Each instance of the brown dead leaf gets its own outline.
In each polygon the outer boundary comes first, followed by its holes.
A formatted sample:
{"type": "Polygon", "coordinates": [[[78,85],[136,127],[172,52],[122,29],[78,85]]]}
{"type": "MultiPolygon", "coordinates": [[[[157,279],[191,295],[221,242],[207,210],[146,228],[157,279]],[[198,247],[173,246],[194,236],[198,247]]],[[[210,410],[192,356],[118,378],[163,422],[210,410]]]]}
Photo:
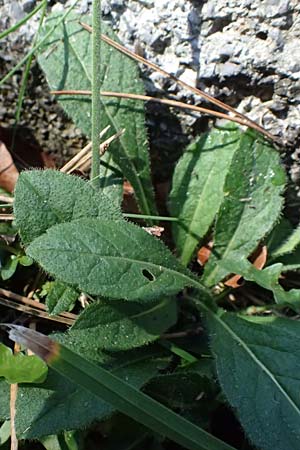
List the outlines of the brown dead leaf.
{"type": "Polygon", "coordinates": [[[4,189],[9,192],[13,192],[16,183],[19,175],[19,173],[15,165],[11,156],[4,143],[0,140],[0,187],[4,189]]]}
{"type": "Polygon", "coordinates": [[[197,262],[202,266],[204,266],[207,262],[210,256],[212,249],[213,245],[213,241],[212,240],[210,241],[199,249],[197,253],[197,262]]]}

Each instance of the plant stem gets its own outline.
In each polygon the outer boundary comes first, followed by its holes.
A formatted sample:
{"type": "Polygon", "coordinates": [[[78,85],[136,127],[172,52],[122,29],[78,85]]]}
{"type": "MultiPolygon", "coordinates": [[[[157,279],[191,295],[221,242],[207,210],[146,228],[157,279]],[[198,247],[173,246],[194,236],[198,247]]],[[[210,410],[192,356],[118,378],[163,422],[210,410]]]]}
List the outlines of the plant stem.
{"type": "Polygon", "coordinates": [[[100,72],[101,66],[101,0],[93,0],[93,4],[92,21],[93,25],[92,42],[92,159],[91,176],[93,187],[99,187],[100,161],[99,149],[100,145],[101,119],[101,102],[100,98],[101,78],[100,72]]]}

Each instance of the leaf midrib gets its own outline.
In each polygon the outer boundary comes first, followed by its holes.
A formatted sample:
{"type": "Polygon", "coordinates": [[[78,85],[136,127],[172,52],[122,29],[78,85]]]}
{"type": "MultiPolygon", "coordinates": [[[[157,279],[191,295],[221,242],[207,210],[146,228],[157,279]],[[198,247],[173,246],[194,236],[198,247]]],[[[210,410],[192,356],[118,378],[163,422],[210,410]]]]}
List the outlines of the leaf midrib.
{"type": "MultiPolygon", "coordinates": [[[[94,256],[102,259],[123,261],[128,263],[142,265],[146,265],[150,268],[154,268],[159,270],[163,273],[162,269],[167,272],[171,273],[178,277],[184,278],[188,281],[190,286],[193,286],[201,290],[206,289],[201,284],[201,283],[186,275],[174,269],[171,269],[161,265],[163,264],[157,264],[146,261],[143,261],[135,259],[122,256],[117,256],[105,255],[99,254],[95,252],[92,253],[88,251],[77,250],[76,253],[80,255],[85,255],[94,256]]],[[[70,253],[74,254],[74,249],[58,249],[55,247],[48,247],[46,248],[40,248],[39,251],[43,251],[44,250],[49,251],[53,251],[57,252],[59,250],[60,253],[70,253]]],[[[30,247],[28,253],[30,256],[30,247]]]]}
{"type": "MultiPolygon", "coordinates": [[[[184,244],[181,256],[181,260],[183,264],[187,264],[188,262],[186,259],[185,251],[186,247],[189,247],[189,243],[194,240],[195,242],[195,237],[193,237],[193,234],[196,234],[193,230],[192,228],[195,222],[194,219],[199,216],[198,215],[199,210],[203,208],[203,205],[207,188],[211,182],[211,180],[214,176],[214,167],[212,167],[208,176],[204,184],[200,198],[195,209],[188,229],[188,233],[186,235],[187,237],[184,244]]],[[[200,240],[202,236],[199,236],[200,240]]],[[[204,234],[203,231],[202,229],[202,233],[204,234]]],[[[205,228],[208,228],[209,224],[208,226],[205,228]]],[[[189,256],[191,255],[186,255],[189,256]]]]}
{"type": "Polygon", "coordinates": [[[288,394],[278,380],[266,366],[255,354],[248,346],[244,340],[237,335],[230,327],[228,324],[223,321],[221,317],[213,313],[204,303],[200,303],[198,299],[193,299],[199,305],[201,309],[203,309],[212,316],[214,320],[215,320],[231,335],[232,339],[236,341],[269,378],[278,389],[288,402],[293,408],[300,417],[300,410],[293,400],[288,394]]]}

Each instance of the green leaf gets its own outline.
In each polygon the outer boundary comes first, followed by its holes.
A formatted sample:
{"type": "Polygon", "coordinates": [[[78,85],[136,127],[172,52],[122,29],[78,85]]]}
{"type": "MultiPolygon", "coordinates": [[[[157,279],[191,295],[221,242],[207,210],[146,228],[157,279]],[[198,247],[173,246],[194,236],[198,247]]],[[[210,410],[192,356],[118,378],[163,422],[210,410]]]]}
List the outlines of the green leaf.
{"type": "Polygon", "coordinates": [[[122,221],[117,222],[113,221],[92,219],[82,219],[75,222],[60,224],[49,229],[47,233],[34,240],[27,249],[27,253],[34,259],[48,272],[62,281],[76,286],[81,290],[93,295],[106,296],[115,299],[124,299],[141,301],[174,294],[186,286],[191,285],[201,289],[202,287],[188,270],[183,268],[163,243],[136,225],[122,221]]]}
{"type": "Polygon", "coordinates": [[[99,347],[103,349],[114,351],[126,350],[146,344],[155,340],[167,329],[176,323],[177,317],[177,307],[175,298],[169,298],[162,301],[148,302],[144,304],[132,302],[100,300],[92,304],[84,310],[68,333],[70,338],[82,339],[90,339],[99,342],[99,347]]]}
{"type": "Polygon", "coordinates": [[[53,369],[97,397],[105,400],[116,407],[119,411],[160,434],[176,442],[190,450],[232,450],[234,449],[208,433],[160,404],[123,380],[120,376],[116,376],[104,368],[93,364],[67,348],[39,333],[20,326],[10,325],[10,338],[26,346],[48,362],[53,369]]]}
{"type": "Polygon", "coordinates": [[[217,393],[217,390],[210,380],[196,371],[192,369],[180,372],[176,372],[171,374],[160,375],[152,379],[146,386],[146,393],[172,409],[178,412],[188,419],[195,422],[202,427],[208,428],[210,414],[216,406],[215,398],[217,393]]]}
{"type": "Polygon", "coordinates": [[[115,204],[120,208],[122,203],[123,195],[123,178],[112,159],[112,155],[108,152],[103,155],[100,162],[101,166],[100,171],[100,187],[105,195],[115,204]]]}
{"type": "Polygon", "coordinates": [[[299,226],[295,229],[294,229],[281,245],[273,252],[272,256],[273,258],[277,258],[283,255],[285,255],[291,253],[299,246],[300,242],[300,226],[299,226]]]}
{"type": "Polygon", "coordinates": [[[58,223],[68,222],[85,217],[96,217],[108,219],[121,220],[122,216],[120,209],[113,203],[105,195],[94,190],[90,184],[78,177],[51,170],[34,170],[21,172],[15,190],[15,195],[14,210],[16,217],[16,221],[23,242],[27,244],[42,234],[49,228],[58,223]]]}
{"type": "Polygon", "coordinates": [[[18,259],[16,255],[10,255],[8,259],[4,265],[1,269],[1,276],[3,280],[7,280],[13,276],[17,268],[18,264],[18,259]]]}
{"type": "Polygon", "coordinates": [[[10,387],[9,385],[4,379],[0,378],[0,420],[3,421],[10,419],[10,387]]]}
{"type": "Polygon", "coordinates": [[[215,314],[206,310],[208,331],[211,337],[211,347],[216,359],[216,366],[219,381],[230,403],[234,408],[244,428],[250,439],[258,448],[266,450],[294,450],[300,447],[300,399],[299,395],[300,385],[300,322],[272,317],[245,317],[223,312],[215,314]]]}
{"type": "Polygon", "coordinates": [[[0,377],[4,377],[8,383],[41,383],[45,380],[47,373],[47,367],[45,363],[39,358],[33,355],[29,356],[25,355],[21,353],[13,354],[11,349],[0,343],[0,377]]]}
{"type": "Polygon", "coordinates": [[[0,430],[0,446],[1,446],[6,442],[7,442],[10,437],[11,433],[11,424],[10,420],[7,420],[1,425],[0,430]]]}
{"type": "MultiPolygon", "coordinates": [[[[85,389],[75,384],[49,368],[49,374],[46,381],[40,386],[20,386],[17,401],[17,410],[16,423],[17,433],[20,439],[32,439],[51,434],[56,434],[66,430],[79,429],[85,428],[96,420],[103,420],[111,416],[115,411],[114,407],[103,400],[96,397],[85,389]]],[[[102,365],[113,374],[119,377],[131,385],[140,388],[150,379],[157,374],[158,369],[165,367],[165,360],[161,351],[150,347],[141,351],[136,350],[124,353],[116,353],[112,355],[102,353],[94,342],[88,339],[82,340],[75,340],[65,335],[56,335],[56,339],[86,358],[88,358],[98,365],[102,365]]]]}
{"type": "Polygon", "coordinates": [[[187,147],[186,151],[175,168],[169,202],[169,209],[172,216],[178,217],[179,221],[173,224],[173,234],[182,264],[188,264],[196,247],[209,229],[224,197],[223,186],[233,156],[240,144],[241,133],[234,125],[227,128],[221,129],[215,129],[211,132],[203,135],[187,147]]]}
{"type": "Polygon", "coordinates": [[[284,217],[282,217],[272,230],[270,234],[266,237],[265,244],[267,246],[268,254],[268,261],[273,261],[275,259],[274,254],[277,254],[278,250],[289,238],[293,232],[293,227],[289,220],[284,217]]]}
{"type": "Polygon", "coordinates": [[[57,315],[61,313],[61,312],[70,311],[74,305],[79,296],[79,292],[75,289],[63,283],[55,281],[51,283],[49,292],[46,298],[46,305],[50,314],[57,315]]]}
{"type": "MultiPolygon", "coordinates": [[[[155,214],[156,212],[150,174],[150,168],[148,150],[148,142],[145,121],[144,105],[133,100],[101,97],[102,107],[101,119],[103,128],[110,124],[112,134],[125,128],[125,133],[118,141],[110,145],[109,150],[122,173],[132,183],[141,211],[145,214],[155,214]]],[[[89,23],[90,19],[81,15],[70,14],[65,22],[55,30],[39,53],[38,60],[45,74],[51,89],[91,90],[92,57],[91,48],[91,34],[84,30],[78,22],[81,21],[89,23]]],[[[102,77],[102,90],[141,94],[145,94],[143,84],[139,77],[137,64],[126,56],[102,42],[101,47],[102,77]]],[[[91,98],[86,96],[59,96],[59,102],[74,122],[87,136],[91,137],[91,98]]],[[[48,17],[45,33],[61,16],[56,14],[48,17]]],[[[116,36],[103,21],[103,33],[117,41],[116,36]]]]}
{"type": "Polygon", "coordinates": [[[25,255],[22,256],[18,258],[18,262],[23,266],[27,267],[32,265],[33,264],[33,260],[29,257],[25,255]]]}
{"type": "Polygon", "coordinates": [[[283,264],[282,265],[282,272],[293,271],[300,269],[300,246],[298,247],[297,247],[293,253],[285,254],[276,258],[271,262],[283,264]]]}
{"type": "Polygon", "coordinates": [[[228,259],[234,259],[241,256],[247,258],[256,247],[260,240],[269,232],[279,216],[283,201],[282,195],[285,182],[285,176],[281,166],[278,152],[259,136],[255,135],[252,131],[247,131],[242,137],[239,149],[235,154],[224,185],[224,199],[218,215],[215,228],[213,252],[205,268],[203,281],[206,285],[211,286],[215,284],[232,271],[227,271],[220,267],[220,261],[228,259]]]}
{"type": "Polygon", "coordinates": [[[281,304],[287,304],[291,307],[297,310],[300,306],[300,289],[292,289],[289,291],[285,291],[279,282],[279,277],[285,268],[282,263],[276,263],[261,270],[256,269],[249,261],[242,258],[237,258],[233,260],[227,260],[220,263],[220,267],[226,269],[243,276],[246,280],[255,282],[264,288],[272,291],[273,292],[276,303],[281,304]]]}

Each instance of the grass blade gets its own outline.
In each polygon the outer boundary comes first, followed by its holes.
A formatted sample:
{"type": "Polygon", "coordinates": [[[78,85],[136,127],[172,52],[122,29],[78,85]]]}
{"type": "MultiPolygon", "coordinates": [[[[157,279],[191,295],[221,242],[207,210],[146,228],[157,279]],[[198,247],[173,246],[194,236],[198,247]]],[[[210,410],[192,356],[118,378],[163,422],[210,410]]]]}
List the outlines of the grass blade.
{"type": "Polygon", "coordinates": [[[50,367],[92,393],[116,407],[119,411],[129,416],[138,422],[180,444],[190,450],[235,450],[230,446],[224,443],[146,395],[126,383],[105,369],[95,365],[44,335],[32,330],[16,325],[7,325],[10,329],[10,338],[26,346],[47,362],[50,367]]]}
{"type": "Polygon", "coordinates": [[[47,4],[47,1],[45,0],[38,5],[28,14],[15,24],[8,29],[4,30],[1,34],[0,32],[0,40],[4,38],[10,34],[11,33],[15,31],[23,25],[32,17],[42,8],[47,4]]]}
{"type": "Polygon", "coordinates": [[[62,23],[78,2],[78,0],[75,0],[74,2],[66,11],[62,16],[56,23],[42,39],[34,46],[32,48],[11,70],[0,80],[0,86],[1,86],[18,70],[24,65],[27,61],[39,48],[51,35],[60,24],[62,23]]]}

